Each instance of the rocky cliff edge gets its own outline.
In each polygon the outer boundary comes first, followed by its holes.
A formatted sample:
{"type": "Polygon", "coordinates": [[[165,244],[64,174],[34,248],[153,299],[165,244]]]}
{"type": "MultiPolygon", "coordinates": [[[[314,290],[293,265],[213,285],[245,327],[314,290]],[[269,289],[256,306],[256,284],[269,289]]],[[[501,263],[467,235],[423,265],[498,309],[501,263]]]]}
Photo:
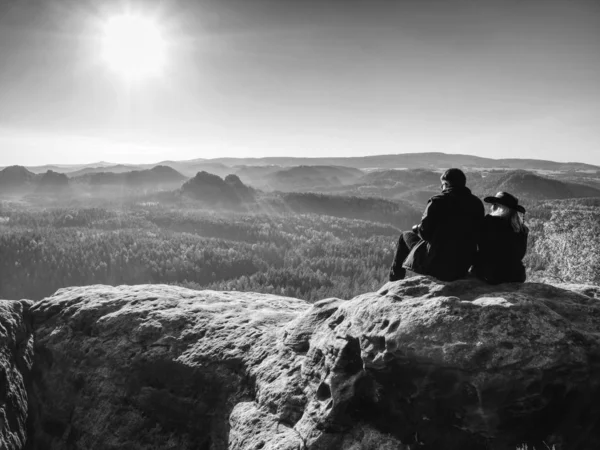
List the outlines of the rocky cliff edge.
{"type": "Polygon", "coordinates": [[[0,449],[196,449],[203,450],[382,449],[513,449],[522,444],[568,450],[600,448],[600,313],[597,286],[553,286],[532,283],[491,286],[469,279],[445,284],[424,276],[384,285],[379,292],[362,295],[351,300],[327,299],[312,305],[297,299],[252,293],[199,291],[163,285],[78,287],[63,289],[40,302],[0,301],[0,449]]]}

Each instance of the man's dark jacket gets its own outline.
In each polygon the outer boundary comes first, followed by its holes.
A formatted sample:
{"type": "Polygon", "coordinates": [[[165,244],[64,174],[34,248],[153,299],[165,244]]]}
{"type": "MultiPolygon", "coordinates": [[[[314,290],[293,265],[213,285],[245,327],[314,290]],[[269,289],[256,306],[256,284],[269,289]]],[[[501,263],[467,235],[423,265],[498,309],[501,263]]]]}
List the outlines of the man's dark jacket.
{"type": "Polygon", "coordinates": [[[443,281],[450,281],[465,277],[476,256],[479,230],[482,223],[485,211],[481,200],[472,194],[468,187],[450,187],[430,199],[425,210],[417,231],[422,240],[413,248],[403,264],[404,268],[421,274],[430,275],[443,281]]]}
{"type": "Polygon", "coordinates": [[[475,264],[475,275],[491,284],[496,284],[504,282],[524,282],[526,278],[526,272],[522,260],[526,254],[528,233],[514,231],[509,221],[504,218],[488,215],[484,220],[480,235],[478,252],[475,264]]]}

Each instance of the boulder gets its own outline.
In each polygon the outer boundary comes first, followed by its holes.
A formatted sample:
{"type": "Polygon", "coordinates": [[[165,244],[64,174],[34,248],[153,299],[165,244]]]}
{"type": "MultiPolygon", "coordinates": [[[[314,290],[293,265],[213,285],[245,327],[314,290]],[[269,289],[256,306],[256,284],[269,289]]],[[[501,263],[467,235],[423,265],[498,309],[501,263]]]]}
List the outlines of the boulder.
{"type": "Polygon", "coordinates": [[[427,277],[416,277],[399,282],[386,284],[377,294],[366,294],[344,303],[313,333],[303,368],[303,381],[310,395],[302,420],[295,427],[302,434],[313,436],[308,448],[336,448],[341,438],[334,435],[359,424],[392,435],[404,444],[433,449],[513,449],[524,443],[540,448],[555,445],[557,449],[600,449],[600,301],[591,297],[547,285],[532,283],[491,286],[472,279],[443,284],[427,277]]]}
{"type": "Polygon", "coordinates": [[[327,299],[312,305],[297,299],[255,293],[199,291],[164,285],[124,286],[94,286],[63,289],[34,305],[30,312],[35,330],[35,359],[30,396],[30,445],[42,449],[171,449],[242,450],[480,449],[513,450],[522,444],[568,450],[600,448],[600,303],[590,295],[540,283],[488,285],[472,279],[443,283],[427,277],[416,277],[384,285],[379,292],[364,294],[351,300],[327,299]]]}
{"type": "Polygon", "coordinates": [[[69,449],[226,449],[230,432],[229,417],[235,405],[244,402],[255,401],[283,421],[296,422],[302,411],[302,392],[296,385],[299,380],[299,358],[285,346],[276,343],[284,325],[310,306],[297,299],[250,293],[198,291],[163,285],[113,287],[95,286],[61,289],[53,296],[37,303],[32,310],[36,333],[36,368],[40,376],[35,378],[33,388],[37,403],[33,438],[38,448],[69,449]]]}
{"type": "Polygon", "coordinates": [[[27,418],[29,407],[28,403],[27,386],[30,375],[33,353],[33,334],[27,318],[28,311],[33,302],[0,300],[0,449],[23,449],[27,438],[27,418]]]}

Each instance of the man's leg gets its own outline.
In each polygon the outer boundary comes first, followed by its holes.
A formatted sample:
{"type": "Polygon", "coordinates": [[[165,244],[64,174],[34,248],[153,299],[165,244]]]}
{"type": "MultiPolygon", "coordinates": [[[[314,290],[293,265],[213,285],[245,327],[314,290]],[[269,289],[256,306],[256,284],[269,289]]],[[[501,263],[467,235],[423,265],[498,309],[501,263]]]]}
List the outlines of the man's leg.
{"type": "Polygon", "coordinates": [[[411,231],[406,231],[401,234],[398,243],[395,258],[390,270],[389,277],[389,281],[395,281],[405,279],[406,271],[402,266],[403,262],[409,254],[412,248],[420,241],[420,237],[415,233],[411,231]]]}

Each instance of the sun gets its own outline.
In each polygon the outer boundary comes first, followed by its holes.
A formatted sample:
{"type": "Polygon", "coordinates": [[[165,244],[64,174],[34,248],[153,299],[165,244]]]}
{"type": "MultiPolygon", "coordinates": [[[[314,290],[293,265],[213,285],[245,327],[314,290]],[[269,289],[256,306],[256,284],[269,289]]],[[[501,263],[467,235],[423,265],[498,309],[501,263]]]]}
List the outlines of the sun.
{"type": "Polygon", "coordinates": [[[102,43],[102,57],[106,64],[114,71],[129,80],[139,80],[159,75],[164,68],[166,53],[166,43],[159,26],[154,20],[140,15],[125,14],[116,16],[106,21],[103,28],[102,43]]]}

